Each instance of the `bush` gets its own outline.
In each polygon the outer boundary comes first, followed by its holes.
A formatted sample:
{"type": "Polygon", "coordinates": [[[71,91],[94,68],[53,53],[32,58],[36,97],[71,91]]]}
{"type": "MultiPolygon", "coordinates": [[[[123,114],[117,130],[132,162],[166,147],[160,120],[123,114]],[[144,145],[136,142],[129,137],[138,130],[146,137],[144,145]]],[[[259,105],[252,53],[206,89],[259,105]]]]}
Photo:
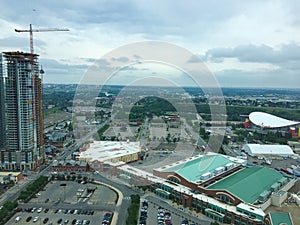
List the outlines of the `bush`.
{"type": "Polygon", "coordinates": [[[3,204],[3,208],[0,211],[0,223],[1,225],[4,224],[15,214],[16,210],[16,209],[18,205],[17,201],[13,201],[15,202],[6,202],[3,204]]]}
{"type": "Polygon", "coordinates": [[[19,196],[18,199],[24,201],[24,202],[28,202],[32,196],[44,188],[48,182],[48,177],[44,176],[40,176],[39,178],[32,183],[27,186],[26,190],[22,191],[19,196]]]}

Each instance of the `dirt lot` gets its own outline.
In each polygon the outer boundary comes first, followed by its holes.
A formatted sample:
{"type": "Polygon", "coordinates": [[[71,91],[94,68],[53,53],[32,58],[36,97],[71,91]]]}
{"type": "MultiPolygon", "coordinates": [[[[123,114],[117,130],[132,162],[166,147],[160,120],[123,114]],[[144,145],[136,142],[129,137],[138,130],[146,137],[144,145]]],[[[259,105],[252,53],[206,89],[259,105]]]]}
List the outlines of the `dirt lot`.
{"type": "Polygon", "coordinates": [[[55,124],[61,121],[67,120],[71,120],[72,118],[72,113],[61,111],[60,111],[47,115],[45,115],[44,120],[44,127],[46,128],[55,124]]]}

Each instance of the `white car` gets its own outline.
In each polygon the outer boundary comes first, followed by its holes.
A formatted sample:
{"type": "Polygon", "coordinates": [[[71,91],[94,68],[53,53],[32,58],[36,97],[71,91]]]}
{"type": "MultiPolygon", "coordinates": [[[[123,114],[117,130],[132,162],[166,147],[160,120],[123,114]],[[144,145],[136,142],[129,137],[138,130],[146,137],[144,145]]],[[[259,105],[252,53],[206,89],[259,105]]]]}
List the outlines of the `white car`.
{"type": "Polygon", "coordinates": [[[19,217],[18,215],[15,219],[15,221],[16,223],[20,221],[21,219],[20,215],[19,217]]]}
{"type": "Polygon", "coordinates": [[[37,213],[38,213],[42,212],[43,208],[41,207],[37,209],[37,213]]]}
{"type": "Polygon", "coordinates": [[[37,217],[34,217],[33,221],[34,223],[38,221],[39,220],[39,216],[35,216],[37,217]]]}

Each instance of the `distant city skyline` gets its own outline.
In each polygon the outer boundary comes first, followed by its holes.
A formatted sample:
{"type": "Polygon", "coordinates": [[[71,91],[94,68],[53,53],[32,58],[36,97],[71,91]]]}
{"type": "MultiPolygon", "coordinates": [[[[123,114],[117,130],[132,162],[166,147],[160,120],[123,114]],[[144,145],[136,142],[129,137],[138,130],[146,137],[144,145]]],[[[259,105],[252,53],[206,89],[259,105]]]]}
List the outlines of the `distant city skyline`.
{"type": "MultiPolygon", "coordinates": [[[[298,15],[300,8],[300,1],[239,1],[229,0],[223,6],[217,1],[136,1],[98,1],[94,0],[73,2],[67,1],[52,1],[42,2],[35,0],[27,2],[21,2],[13,0],[8,3],[4,0],[0,0],[2,11],[0,18],[0,51],[18,51],[29,52],[29,35],[17,33],[13,29],[28,29],[30,23],[35,28],[69,28],[69,32],[34,33],[34,43],[35,53],[40,55],[40,63],[45,70],[44,83],[78,83],[91,65],[105,54],[121,46],[135,42],[151,40],[157,40],[175,44],[187,49],[199,57],[208,67],[222,87],[245,87],[298,88],[300,81],[300,19],[298,15]]],[[[173,80],[175,75],[183,85],[187,82],[182,74],[168,74],[164,71],[149,71],[149,76],[155,74],[173,80]]],[[[126,78],[128,74],[119,75],[118,81],[120,85],[126,84],[126,78]]],[[[138,80],[141,75],[135,71],[129,73],[138,80]]]]}

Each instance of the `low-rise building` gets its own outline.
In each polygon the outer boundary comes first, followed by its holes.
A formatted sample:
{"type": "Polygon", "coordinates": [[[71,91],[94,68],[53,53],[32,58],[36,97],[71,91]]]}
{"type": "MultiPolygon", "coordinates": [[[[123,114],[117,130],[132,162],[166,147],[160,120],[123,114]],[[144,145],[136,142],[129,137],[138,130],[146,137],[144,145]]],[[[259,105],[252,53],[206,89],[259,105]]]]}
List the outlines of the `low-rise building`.
{"type": "Polygon", "coordinates": [[[254,144],[246,144],[244,145],[243,146],[243,150],[248,154],[251,156],[279,156],[286,157],[294,155],[294,153],[291,147],[287,145],[272,145],[254,144]]]}
{"type": "Polygon", "coordinates": [[[8,182],[13,181],[15,183],[16,183],[22,180],[23,179],[23,175],[22,172],[0,172],[0,182],[1,184],[10,183],[8,182]]]}
{"type": "Polygon", "coordinates": [[[67,160],[54,160],[52,164],[51,170],[54,172],[85,172],[89,171],[90,168],[88,163],[83,161],[67,160]]]}
{"type": "Polygon", "coordinates": [[[125,141],[127,142],[107,141],[91,141],[88,145],[81,149],[77,157],[78,160],[88,162],[96,160],[103,163],[106,162],[117,162],[121,161],[127,163],[137,161],[139,157],[141,151],[140,142],[133,142],[125,141]]]}

